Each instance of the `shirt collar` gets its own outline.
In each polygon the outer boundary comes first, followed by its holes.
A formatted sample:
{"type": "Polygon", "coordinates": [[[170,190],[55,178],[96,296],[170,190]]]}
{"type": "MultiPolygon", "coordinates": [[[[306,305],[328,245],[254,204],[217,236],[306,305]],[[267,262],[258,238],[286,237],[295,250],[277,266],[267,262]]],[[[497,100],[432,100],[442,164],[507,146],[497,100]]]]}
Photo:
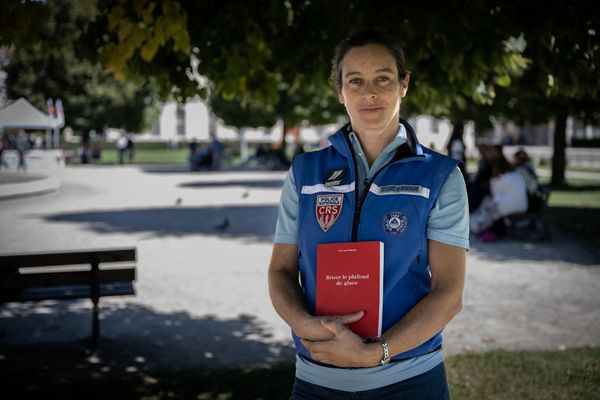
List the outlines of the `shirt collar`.
{"type": "MultiPolygon", "coordinates": [[[[383,151],[378,157],[378,158],[385,154],[388,154],[396,151],[402,144],[406,143],[407,139],[407,133],[405,128],[403,124],[399,124],[398,130],[394,138],[386,147],[383,151]]],[[[357,135],[354,131],[350,131],[349,135],[352,145],[354,152],[358,154],[364,154],[363,150],[357,135]]]]}

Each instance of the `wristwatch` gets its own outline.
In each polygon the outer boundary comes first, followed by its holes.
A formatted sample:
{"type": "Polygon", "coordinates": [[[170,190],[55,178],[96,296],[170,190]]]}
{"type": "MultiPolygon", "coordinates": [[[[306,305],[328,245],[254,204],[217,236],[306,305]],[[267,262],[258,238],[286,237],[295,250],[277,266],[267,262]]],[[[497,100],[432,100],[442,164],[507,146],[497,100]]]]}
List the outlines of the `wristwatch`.
{"type": "Polygon", "coordinates": [[[383,357],[379,363],[380,366],[386,365],[390,362],[389,349],[387,341],[382,337],[377,337],[372,339],[372,341],[380,343],[382,347],[383,351],[383,357]]]}

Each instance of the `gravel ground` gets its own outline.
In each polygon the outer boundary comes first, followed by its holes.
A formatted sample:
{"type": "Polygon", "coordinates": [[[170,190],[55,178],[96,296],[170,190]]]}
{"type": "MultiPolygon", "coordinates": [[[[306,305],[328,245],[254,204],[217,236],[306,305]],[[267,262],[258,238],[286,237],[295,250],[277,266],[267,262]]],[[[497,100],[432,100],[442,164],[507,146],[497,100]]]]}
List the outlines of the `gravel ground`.
{"type": "MultiPolygon", "coordinates": [[[[115,166],[111,167],[69,167],[62,172],[62,186],[57,192],[39,196],[0,201],[0,252],[7,253],[130,246],[138,247],[137,296],[101,299],[102,328],[101,351],[97,357],[88,358],[88,362],[105,370],[118,361],[119,367],[132,371],[156,368],[184,368],[197,365],[218,366],[267,365],[294,360],[289,331],[272,309],[267,291],[266,276],[280,191],[285,172],[190,173],[177,168],[157,167],[115,166]]],[[[463,310],[445,330],[445,348],[449,354],[496,349],[557,349],[600,344],[600,259],[598,253],[579,244],[576,239],[554,229],[552,243],[528,243],[509,241],[482,243],[473,242],[469,257],[463,310]]],[[[91,315],[89,301],[67,301],[0,305],[0,369],[48,353],[48,359],[56,359],[59,353],[80,354],[83,339],[89,335],[91,315]]]]}

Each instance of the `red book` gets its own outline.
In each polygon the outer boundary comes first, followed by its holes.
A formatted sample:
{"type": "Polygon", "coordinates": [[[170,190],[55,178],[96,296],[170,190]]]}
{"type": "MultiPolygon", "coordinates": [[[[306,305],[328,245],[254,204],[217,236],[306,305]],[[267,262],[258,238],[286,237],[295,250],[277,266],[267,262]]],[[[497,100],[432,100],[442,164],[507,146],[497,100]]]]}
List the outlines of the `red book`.
{"type": "Polygon", "coordinates": [[[317,249],[316,298],[316,315],[337,315],[346,314],[362,310],[365,314],[362,319],[348,326],[355,333],[364,338],[369,338],[381,336],[381,329],[383,293],[384,243],[377,241],[371,242],[354,242],[327,244],[319,244],[317,249]]]}

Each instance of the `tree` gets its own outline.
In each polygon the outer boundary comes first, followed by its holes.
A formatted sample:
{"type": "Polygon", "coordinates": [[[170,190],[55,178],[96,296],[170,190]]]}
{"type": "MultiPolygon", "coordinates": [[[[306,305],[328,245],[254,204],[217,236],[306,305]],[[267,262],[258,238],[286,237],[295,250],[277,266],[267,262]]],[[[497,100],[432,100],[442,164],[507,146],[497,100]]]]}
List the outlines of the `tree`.
{"type": "Polygon", "coordinates": [[[31,44],[33,38],[43,33],[43,27],[50,17],[50,12],[49,8],[40,2],[25,1],[17,0],[4,0],[0,5],[0,45],[4,46],[21,45],[31,44]]]}
{"type": "Polygon", "coordinates": [[[154,77],[160,82],[164,94],[174,94],[180,101],[195,94],[206,95],[206,85],[190,78],[196,69],[211,84],[215,94],[227,100],[235,99],[242,106],[260,107],[269,112],[274,109],[286,126],[293,126],[304,120],[314,123],[325,120],[334,121],[343,113],[334,90],[328,84],[331,57],[336,43],[349,33],[349,20],[353,31],[376,28],[386,31],[399,38],[406,50],[409,68],[413,71],[411,91],[405,111],[447,116],[453,109],[465,110],[469,104],[492,103],[496,87],[510,85],[511,77],[524,67],[524,60],[517,48],[505,45],[510,37],[498,22],[502,15],[495,11],[496,4],[448,2],[436,6],[438,12],[432,13],[425,2],[383,3],[374,8],[369,1],[357,0],[317,2],[267,0],[259,3],[210,1],[201,2],[140,0],[134,3],[124,0],[108,0],[103,3],[103,11],[96,22],[98,45],[105,65],[117,76],[125,78],[154,77]]]}
{"type": "Polygon", "coordinates": [[[560,0],[551,2],[542,8],[535,7],[532,3],[528,6],[519,1],[505,2],[500,12],[506,16],[506,30],[522,37],[524,50],[522,55],[529,60],[528,66],[520,78],[513,81],[510,87],[501,88],[497,93],[497,97],[492,105],[478,109],[481,114],[499,119],[508,119],[521,123],[545,123],[554,120],[554,135],[551,185],[556,186],[564,185],[566,134],[566,122],[568,116],[576,116],[589,121],[596,121],[600,119],[598,113],[600,102],[600,81],[598,77],[598,68],[600,64],[600,18],[593,3],[588,1],[574,2],[560,0]]]}
{"type": "Polygon", "coordinates": [[[553,2],[553,8],[561,12],[540,13],[537,9],[530,8],[522,13],[522,23],[525,29],[525,37],[528,42],[526,55],[533,60],[533,65],[525,74],[518,87],[524,89],[517,98],[521,98],[523,105],[532,105],[531,109],[536,111],[535,120],[545,115],[547,119],[554,117],[554,148],[551,185],[564,185],[566,134],[566,120],[569,115],[583,114],[586,118],[593,118],[593,109],[597,110],[600,103],[600,82],[597,69],[600,65],[600,19],[595,4],[589,1],[573,2],[560,0],[553,2]],[[537,107],[533,106],[534,101],[538,103],[537,107]]]}
{"type": "Polygon", "coordinates": [[[159,3],[151,0],[133,2],[115,0],[104,2],[106,8],[96,23],[104,39],[98,43],[106,66],[117,76],[156,76],[181,93],[196,89],[195,83],[183,80],[185,71],[190,69],[190,55],[199,60],[198,70],[214,84],[214,90],[226,98],[237,97],[244,102],[249,100],[276,105],[282,85],[292,93],[306,86],[326,86],[333,47],[340,39],[349,33],[347,21],[352,21],[353,30],[379,28],[401,38],[408,55],[409,65],[414,72],[413,101],[420,112],[447,113],[453,103],[466,104],[465,98],[473,98],[478,101],[488,101],[496,85],[508,85],[512,71],[522,66],[518,52],[505,46],[505,41],[509,38],[489,6],[476,2],[467,7],[449,3],[439,6],[436,13],[431,13],[424,2],[412,2],[401,5],[387,4],[374,7],[368,2],[359,0],[339,2],[265,1],[258,6],[247,2],[208,1],[200,3],[171,0],[159,3]],[[163,28],[167,19],[171,22],[170,29],[163,28]]]}
{"type": "MultiPolygon", "coordinates": [[[[157,114],[157,95],[149,84],[139,85],[135,82],[119,82],[98,63],[81,55],[85,53],[80,46],[81,32],[85,32],[96,11],[95,2],[91,0],[85,1],[71,1],[49,2],[44,6],[49,15],[48,19],[39,24],[38,29],[28,36],[22,36],[8,52],[8,65],[4,68],[7,74],[6,82],[8,98],[16,98],[22,96],[27,98],[39,108],[46,109],[46,98],[62,98],[65,111],[66,124],[79,133],[86,133],[92,129],[100,131],[107,127],[117,127],[132,131],[138,131],[146,128],[153,114],[157,114]]],[[[22,7],[29,7],[29,3],[25,3],[22,7]]]]}

